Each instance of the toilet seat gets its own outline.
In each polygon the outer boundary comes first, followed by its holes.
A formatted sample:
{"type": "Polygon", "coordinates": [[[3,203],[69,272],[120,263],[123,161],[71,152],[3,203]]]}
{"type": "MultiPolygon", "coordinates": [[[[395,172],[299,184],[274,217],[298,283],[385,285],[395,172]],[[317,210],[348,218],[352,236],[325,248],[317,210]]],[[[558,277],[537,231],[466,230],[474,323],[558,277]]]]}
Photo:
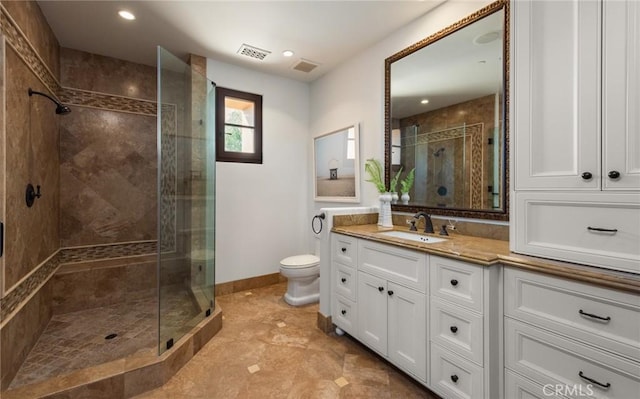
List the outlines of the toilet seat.
{"type": "Polygon", "coordinates": [[[317,256],[313,255],[306,254],[304,255],[299,255],[288,257],[284,259],[280,262],[281,267],[287,269],[300,269],[313,267],[319,264],[320,260],[317,256]]]}

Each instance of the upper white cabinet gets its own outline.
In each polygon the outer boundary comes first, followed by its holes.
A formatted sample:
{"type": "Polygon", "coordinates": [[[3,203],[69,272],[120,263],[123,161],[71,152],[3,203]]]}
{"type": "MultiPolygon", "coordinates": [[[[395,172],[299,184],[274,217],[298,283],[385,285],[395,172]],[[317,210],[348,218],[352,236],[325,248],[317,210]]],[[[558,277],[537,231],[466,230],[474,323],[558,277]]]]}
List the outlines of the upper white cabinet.
{"type": "Polygon", "coordinates": [[[513,105],[512,122],[512,138],[514,142],[514,189],[519,190],[640,190],[640,78],[640,41],[638,33],[640,21],[640,6],[637,1],[573,1],[513,1],[512,58],[513,105]]]}
{"type": "Polygon", "coordinates": [[[511,108],[512,166],[511,224],[510,243],[514,252],[626,271],[640,273],[640,137],[640,2],[633,0],[554,1],[546,0],[512,1],[512,83],[513,103],[511,108]]]}
{"type": "Polygon", "coordinates": [[[603,179],[603,189],[610,190],[638,189],[640,185],[640,2],[635,0],[608,1],[603,4],[603,32],[603,130],[606,134],[603,143],[603,173],[608,177],[603,179]],[[621,174],[619,179],[611,179],[608,175],[617,171],[621,174]]]}

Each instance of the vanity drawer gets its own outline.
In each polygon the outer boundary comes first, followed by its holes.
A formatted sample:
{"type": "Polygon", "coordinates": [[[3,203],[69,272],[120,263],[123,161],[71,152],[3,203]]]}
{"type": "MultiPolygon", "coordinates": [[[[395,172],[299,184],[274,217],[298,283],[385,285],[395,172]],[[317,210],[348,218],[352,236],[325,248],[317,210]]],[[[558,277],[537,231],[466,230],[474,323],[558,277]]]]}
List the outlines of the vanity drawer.
{"type": "Polygon", "coordinates": [[[339,262],[344,265],[356,268],[357,262],[357,246],[358,238],[347,236],[333,233],[331,242],[332,260],[339,262]]]}
{"type": "Polygon", "coordinates": [[[334,268],[335,272],[334,277],[334,293],[339,294],[353,301],[356,301],[357,274],[356,270],[338,263],[334,263],[334,268]]]}
{"type": "Polygon", "coordinates": [[[515,223],[517,227],[515,241],[515,251],[533,255],[636,273],[640,273],[640,207],[638,195],[610,194],[594,194],[582,193],[575,195],[552,193],[525,193],[516,193],[516,205],[519,210],[515,223]]]}
{"type": "Polygon", "coordinates": [[[357,325],[357,307],[356,303],[339,295],[335,295],[332,302],[332,322],[344,331],[356,337],[357,333],[356,327],[357,325]]]}
{"type": "Polygon", "coordinates": [[[395,246],[382,244],[376,242],[365,240],[359,240],[358,245],[358,269],[366,272],[424,293],[426,292],[426,281],[427,255],[421,252],[409,250],[395,246]]]}
{"type": "Polygon", "coordinates": [[[436,298],[432,298],[431,303],[431,317],[430,334],[432,341],[445,348],[476,363],[481,366],[483,365],[483,320],[482,316],[469,311],[436,298]]]}
{"type": "Polygon", "coordinates": [[[561,386],[557,387],[548,385],[544,386],[535,383],[507,369],[505,371],[505,392],[504,397],[508,399],[548,399],[552,398],[559,399],[565,399],[565,397],[560,395],[563,392],[567,392],[567,389],[571,389],[572,387],[561,386]]]}
{"type": "Polygon", "coordinates": [[[640,362],[640,299],[636,295],[536,273],[505,267],[504,277],[505,293],[505,314],[512,317],[546,328],[635,360],[640,362]]]}
{"type": "Polygon", "coordinates": [[[640,364],[611,354],[509,318],[505,318],[505,367],[527,376],[543,386],[547,384],[560,384],[572,387],[581,392],[591,393],[588,397],[601,398],[637,398],[640,391],[640,364]]]}
{"type": "Polygon", "coordinates": [[[431,270],[430,275],[431,294],[457,304],[481,313],[483,312],[483,277],[484,267],[470,264],[446,258],[435,256],[430,256],[430,266],[431,270]]]}
{"type": "Polygon", "coordinates": [[[435,392],[446,398],[457,398],[464,399],[484,397],[483,378],[483,368],[480,367],[432,343],[431,346],[431,358],[430,362],[431,378],[431,386],[435,392]]]}

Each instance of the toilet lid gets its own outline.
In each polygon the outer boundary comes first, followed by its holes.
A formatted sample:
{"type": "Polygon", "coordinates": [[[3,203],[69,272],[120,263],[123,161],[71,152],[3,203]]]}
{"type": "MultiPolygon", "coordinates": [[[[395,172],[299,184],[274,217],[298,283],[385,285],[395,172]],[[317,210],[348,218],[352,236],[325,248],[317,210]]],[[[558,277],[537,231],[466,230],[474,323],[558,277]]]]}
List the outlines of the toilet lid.
{"type": "Polygon", "coordinates": [[[304,255],[298,255],[285,258],[280,263],[283,267],[294,268],[301,268],[305,267],[314,266],[318,264],[320,260],[317,256],[313,255],[306,254],[304,255]]]}

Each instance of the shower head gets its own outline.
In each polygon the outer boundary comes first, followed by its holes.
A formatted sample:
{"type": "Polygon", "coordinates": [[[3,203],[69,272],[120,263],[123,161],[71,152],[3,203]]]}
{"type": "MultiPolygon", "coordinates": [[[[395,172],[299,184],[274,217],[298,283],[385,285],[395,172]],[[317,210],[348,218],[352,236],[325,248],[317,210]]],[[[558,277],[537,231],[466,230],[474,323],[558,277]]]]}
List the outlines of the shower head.
{"type": "Polygon", "coordinates": [[[28,91],[29,96],[32,96],[34,94],[40,95],[45,97],[49,99],[55,103],[57,107],[56,108],[55,113],[59,115],[63,115],[71,113],[71,109],[67,106],[59,102],[52,97],[44,93],[32,90],[33,89],[29,88],[28,91]]]}

